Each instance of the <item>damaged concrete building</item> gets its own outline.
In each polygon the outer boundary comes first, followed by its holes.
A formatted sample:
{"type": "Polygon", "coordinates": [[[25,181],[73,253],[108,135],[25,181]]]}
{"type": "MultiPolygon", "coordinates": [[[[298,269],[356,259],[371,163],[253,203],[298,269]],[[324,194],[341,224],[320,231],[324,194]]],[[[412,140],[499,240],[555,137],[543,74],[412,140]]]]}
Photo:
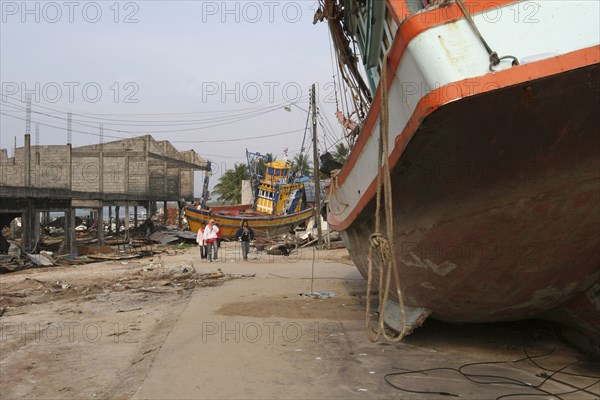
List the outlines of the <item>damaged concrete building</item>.
{"type": "MultiPolygon", "coordinates": [[[[75,252],[75,209],[91,209],[97,218],[97,226],[103,226],[104,207],[108,206],[111,213],[114,206],[118,224],[120,208],[124,206],[125,224],[129,223],[129,207],[135,208],[134,217],[137,226],[137,206],[145,207],[147,219],[155,212],[158,202],[163,202],[165,210],[168,202],[178,202],[180,221],[185,203],[194,199],[194,171],[210,171],[210,162],[203,159],[193,150],[179,151],[168,141],[157,141],[149,135],[141,136],[94,145],[73,147],[69,144],[32,146],[30,136],[25,134],[24,146],[15,149],[13,157],[8,157],[7,149],[0,149],[0,229],[19,216],[22,220],[22,248],[26,253],[35,251],[39,235],[41,217],[49,212],[56,211],[65,212],[65,253],[75,252]]],[[[104,229],[98,229],[98,243],[102,245],[104,238],[104,229]]]]}

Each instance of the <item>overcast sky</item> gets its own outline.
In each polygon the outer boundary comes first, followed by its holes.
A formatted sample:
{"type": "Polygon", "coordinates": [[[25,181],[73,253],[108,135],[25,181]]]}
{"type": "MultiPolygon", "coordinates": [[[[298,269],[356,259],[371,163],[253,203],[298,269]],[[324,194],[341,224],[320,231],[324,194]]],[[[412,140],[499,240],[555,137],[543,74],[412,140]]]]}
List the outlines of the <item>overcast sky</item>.
{"type": "MultiPolygon", "coordinates": [[[[32,110],[48,115],[33,114],[32,143],[35,144],[35,123],[39,123],[39,144],[66,144],[66,112],[73,112],[73,146],[99,143],[99,122],[104,123],[104,141],[150,133],[158,140],[170,140],[180,150],[193,149],[216,164],[216,175],[210,186],[215,184],[221,171],[245,160],[245,149],[264,153],[271,152],[282,158],[284,149],[288,148],[291,157],[299,151],[303,140],[310,85],[316,83],[322,116],[330,122],[329,136],[319,138],[321,149],[329,148],[341,135],[341,129],[335,121],[336,108],[330,44],[326,23],[312,24],[317,1],[170,1],[26,2],[1,0],[0,79],[2,83],[0,103],[0,147],[8,149],[11,156],[15,136],[18,146],[22,146],[25,129],[25,93],[32,95],[32,110]],[[283,108],[288,103],[295,103],[290,113],[283,108]],[[247,141],[242,138],[265,136],[247,141]]],[[[196,194],[200,191],[201,172],[196,174],[196,194]]]]}

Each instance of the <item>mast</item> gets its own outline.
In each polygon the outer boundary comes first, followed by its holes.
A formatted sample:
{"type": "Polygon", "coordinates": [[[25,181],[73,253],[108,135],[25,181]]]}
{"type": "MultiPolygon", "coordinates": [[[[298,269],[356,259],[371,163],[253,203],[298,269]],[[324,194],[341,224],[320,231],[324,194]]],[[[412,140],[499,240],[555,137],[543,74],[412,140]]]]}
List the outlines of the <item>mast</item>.
{"type": "Polygon", "coordinates": [[[208,163],[209,170],[205,171],[205,175],[203,183],[203,189],[201,197],[201,204],[200,202],[201,209],[206,209],[207,207],[207,203],[209,195],[209,181],[210,177],[212,174],[210,160],[208,163]]]}

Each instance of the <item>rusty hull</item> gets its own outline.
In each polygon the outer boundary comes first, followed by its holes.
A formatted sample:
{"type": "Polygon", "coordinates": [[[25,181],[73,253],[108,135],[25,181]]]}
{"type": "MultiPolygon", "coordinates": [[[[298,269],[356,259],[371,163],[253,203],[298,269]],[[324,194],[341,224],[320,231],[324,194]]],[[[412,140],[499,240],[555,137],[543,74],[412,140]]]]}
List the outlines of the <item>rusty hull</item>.
{"type": "MultiPolygon", "coordinates": [[[[581,329],[593,343],[592,347],[600,354],[600,199],[600,67],[594,65],[449,103],[430,115],[417,130],[392,171],[395,233],[394,246],[406,305],[431,309],[433,318],[453,322],[477,322],[515,320],[534,317],[552,319],[581,329]]],[[[367,239],[374,229],[374,199],[343,234],[352,257],[362,274],[366,276],[369,243],[367,239]]]]}

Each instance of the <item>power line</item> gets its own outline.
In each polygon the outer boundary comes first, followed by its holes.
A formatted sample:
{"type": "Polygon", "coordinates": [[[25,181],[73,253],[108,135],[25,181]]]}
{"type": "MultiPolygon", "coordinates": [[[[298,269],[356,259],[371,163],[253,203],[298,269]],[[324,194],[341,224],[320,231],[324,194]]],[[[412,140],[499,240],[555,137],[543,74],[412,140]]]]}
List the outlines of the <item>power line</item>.
{"type": "MultiPolygon", "coordinates": [[[[211,125],[201,126],[182,129],[171,129],[149,130],[126,130],[105,128],[106,131],[110,131],[118,133],[135,134],[169,133],[170,132],[184,132],[200,130],[226,125],[264,115],[280,109],[279,105],[277,108],[272,107],[261,112],[248,115],[243,115],[225,118],[221,119],[220,123],[215,123],[211,125]]],[[[43,115],[48,117],[65,121],[67,120],[66,118],[53,115],[38,111],[32,111],[34,114],[43,115]]],[[[83,122],[73,120],[74,123],[84,126],[95,128],[95,125],[91,125],[83,122]]],[[[8,105],[18,109],[20,106],[9,103],[8,105]]],[[[161,125],[153,124],[144,126],[163,126],[161,125]]],[[[178,125],[193,125],[191,124],[183,123],[178,125]]],[[[112,123],[109,125],[123,125],[121,124],[116,124],[112,123]]],[[[8,114],[3,114],[8,116],[8,114]]]]}
{"type": "Polygon", "coordinates": [[[206,157],[222,158],[237,159],[244,159],[245,161],[246,157],[244,156],[234,156],[218,155],[203,153],[197,153],[200,155],[206,157]]]}
{"type": "MultiPolygon", "coordinates": [[[[246,137],[241,138],[221,139],[217,140],[213,139],[201,140],[170,140],[170,142],[175,143],[212,143],[233,142],[237,141],[259,139],[280,136],[303,131],[305,130],[303,128],[294,130],[265,135],[246,137]]],[[[99,137],[101,135],[98,133],[88,132],[84,131],[72,130],[72,132],[85,134],[99,137]]],[[[40,125],[58,129],[62,130],[66,130],[66,128],[54,125],[45,124],[40,122],[36,122],[40,125]]],[[[105,137],[120,139],[125,139],[128,137],[117,136],[104,134],[104,138],[105,137]]],[[[25,119],[0,112],[0,114],[8,117],[17,119],[25,121],[25,119]]]]}
{"type": "Polygon", "coordinates": [[[298,132],[304,131],[304,129],[298,129],[289,131],[272,134],[266,135],[246,137],[242,138],[228,139],[213,140],[215,139],[205,140],[192,140],[178,141],[172,140],[169,142],[176,143],[207,143],[228,142],[258,139],[285,135],[298,132]]]}
{"type": "MultiPolygon", "coordinates": [[[[58,113],[62,113],[71,112],[77,115],[84,116],[155,116],[178,115],[186,115],[226,113],[241,111],[264,109],[266,107],[262,106],[250,107],[234,109],[206,111],[184,112],[176,113],[178,112],[156,113],[93,113],[64,108],[56,106],[54,108],[37,105],[40,107],[52,110],[58,113]]],[[[285,100],[273,104],[278,107],[283,105],[299,103],[308,98],[308,95],[303,95],[293,101],[285,100]]],[[[23,103],[25,102],[17,97],[1,93],[0,91],[0,96],[13,99],[23,103]]]]}
{"type": "MultiPolygon", "coordinates": [[[[44,126],[58,129],[63,130],[67,130],[66,128],[54,125],[46,124],[41,122],[37,122],[40,126],[44,126]]],[[[84,134],[98,137],[99,135],[98,133],[86,132],[87,131],[72,130],[72,132],[84,134]]],[[[26,121],[26,119],[24,118],[19,117],[7,114],[3,113],[5,112],[0,112],[0,115],[3,115],[10,118],[18,119],[22,121],[26,121]]],[[[108,135],[104,135],[104,137],[107,137],[119,139],[125,139],[125,137],[120,136],[108,135]]]]}
{"type": "MultiPolygon", "coordinates": [[[[84,114],[71,111],[64,111],[51,107],[40,105],[36,105],[36,107],[52,111],[52,113],[38,113],[55,118],[61,118],[49,114],[63,114],[67,112],[71,112],[75,116],[82,118],[91,119],[97,121],[106,121],[105,125],[122,126],[147,126],[152,127],[196,125],[217,122],[225,122],[241,120],[245,117],[251,118],[257,116],[270,112],[278,110],[287,104],[295,105],[303,100],[302,96],[301,98],[294,102],[282,102],[267,106],[253,109],[251,111],[235,113],[222,116],[218,116],[210,118],[198,119],[157,120],[142,120],[122,119],[95,117],[84,114]]],[[[20,101],[19,99],[8,95],[2,95],[7,99],[2,102],[7,102],[14,107],[23,107],[8,100],[9,99],[20,101]]],[[[161,115],[157,113],[155,116],[161,115]]],[[[146,114],[150,116],[153,114],[146,114]]]]}

